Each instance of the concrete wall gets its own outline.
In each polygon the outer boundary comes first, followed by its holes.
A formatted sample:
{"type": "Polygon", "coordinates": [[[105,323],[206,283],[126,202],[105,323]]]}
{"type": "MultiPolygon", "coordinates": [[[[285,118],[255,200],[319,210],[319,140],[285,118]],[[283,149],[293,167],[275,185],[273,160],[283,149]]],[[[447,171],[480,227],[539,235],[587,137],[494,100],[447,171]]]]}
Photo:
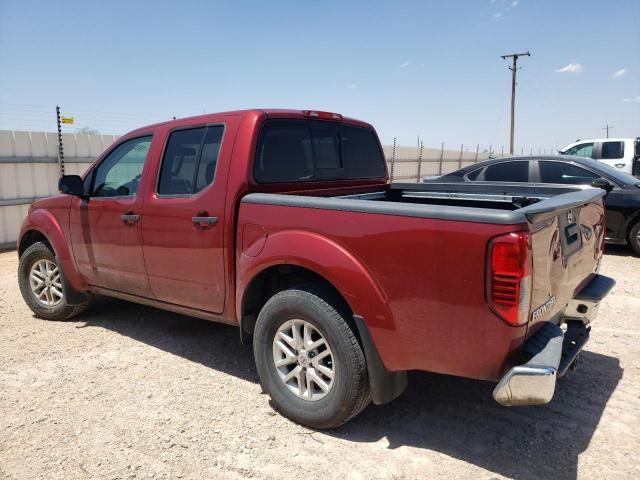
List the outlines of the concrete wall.
{"type": "MultiPolygon", "coordinates": [[[[57,156],[58,152],[58,139],[55,133],[14,131],[0,130],[0,248],[12,247],[15,243],[21,222],[26,215],[30,204],[34,199],[48,196],[58,193],[57,184],[60,174],[57,156]]],[[[65,165],[65,174],[82,174],[86,169],[118,136],[114,135],[93,135],[64,133],[63,138],[65,165]]]]}
{"type": "MultiPolygon", "coordinates": [[[[20,225],[27,213],[29,206],[34,199],[48,196],[58,193],[57,184],[60,174],[60,169],[57,158],[58,140],[56,133],[13,131],[0,130],[0,248],[14,248],[20,225]]],[[[395,146],[384,146],[384,152],[394,181],[415,182],[424,177],[447,173],[477,161],[488,158],[486,154],[456,150],[424,148],[421,157],[418,147],[395,146]]],[[[115,135],[93,135],[64,133],[63,137],[65,173],[81,175],[102,152],[119,137],[115,135]]]]}

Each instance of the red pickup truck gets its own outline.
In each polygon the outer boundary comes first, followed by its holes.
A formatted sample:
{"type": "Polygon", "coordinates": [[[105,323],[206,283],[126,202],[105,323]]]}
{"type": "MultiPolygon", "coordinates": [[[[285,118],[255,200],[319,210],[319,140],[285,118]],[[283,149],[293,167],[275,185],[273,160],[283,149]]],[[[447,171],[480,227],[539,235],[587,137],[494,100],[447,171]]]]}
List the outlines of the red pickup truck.
{"type": "Polygon", "coordinates": [[[82,176],[64,175],[58,184],[63,194],[32,203],[18,240],[20,289],[28,306],[42,319],[68,319],[82,312],[95,294],[111,296],[209,320],[238,325],[242,342],[252,341],[260,382],[278,410],[293,420],[317,428],[333,428],[351,419],[371,402],[381,404],[396,398],[406,386],[408,370],[422,370],[497,382],[493,397],[503,405],[540,405],[552,399],[557,378],[567,371],[588,339],[590,323],[614,281],[598,274],[605,232],[602,190],[482,184],[390,184],[380,143],[372,125],[325,111],[249,110],[199,116],[144,127],[122,136],[82,176]]]}

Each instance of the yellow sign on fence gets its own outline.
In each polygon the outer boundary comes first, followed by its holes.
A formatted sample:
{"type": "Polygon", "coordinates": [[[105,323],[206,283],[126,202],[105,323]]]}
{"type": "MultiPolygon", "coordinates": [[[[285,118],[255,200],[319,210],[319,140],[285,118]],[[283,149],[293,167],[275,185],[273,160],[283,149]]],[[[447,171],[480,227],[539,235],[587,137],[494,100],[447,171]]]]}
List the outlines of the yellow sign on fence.
{"type": "Polygon", "coordinates": [[[74,124],[74,117],[70,116],[66,117],[65,116],[61,116],[61,123],[66,124],[74,124]]]}

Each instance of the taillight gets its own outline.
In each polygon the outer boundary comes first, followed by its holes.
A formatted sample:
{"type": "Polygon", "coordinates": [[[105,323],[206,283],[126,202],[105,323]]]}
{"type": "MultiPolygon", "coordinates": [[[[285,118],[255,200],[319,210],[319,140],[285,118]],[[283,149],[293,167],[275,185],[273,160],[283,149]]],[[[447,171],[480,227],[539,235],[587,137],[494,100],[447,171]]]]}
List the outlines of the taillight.
{"type": "Polygon", "coordinates": [[[342,120],[342,115],[337,113],[323,111],[311,110],[304,110],[302,114],[306,117],[309,117],[325,119],[336,120],[342,120]]]}
{"type": "Polygon", "coordinates": [[[513,326],[523,325],[527,322],[529,313],[531,296],[531,259],[530,236],[527,232],[505,234],[495,238],[490,242],[489,251],[487,288],[489,305],[504,321],[513,326]]]}

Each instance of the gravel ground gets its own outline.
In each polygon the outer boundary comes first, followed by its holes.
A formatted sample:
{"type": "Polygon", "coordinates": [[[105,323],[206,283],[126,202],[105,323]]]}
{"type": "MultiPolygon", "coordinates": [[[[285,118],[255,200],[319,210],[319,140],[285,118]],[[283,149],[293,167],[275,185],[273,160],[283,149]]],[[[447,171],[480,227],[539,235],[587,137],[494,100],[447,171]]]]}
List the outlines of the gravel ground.
{"type": "Polygon", "coordinates": [[[632,257],[626,249],[610,247],[602,271],[618,280],[616,288],[603,304],[578,370],[560,382],[553,402],[544,407],[502,408],[493,402],[489,383],[423,373],[411,373],[409,389],[397,400],[382,407],[371,406],[340,430],[316,433],[275,414],[259,386],[250,348],[240,346],[237,329],[109,299],[99,299],[90,310],[71,322],[47,322],[34,318],[20,297],[16,278],[17,260],[15,252],[0,253],[0,477],[9,479],[162,478],[225,479],[230,478],[448,479],[453,478],[640,478],[640,349],[637,342],[640,336],[640,258],[632,257]]]}

